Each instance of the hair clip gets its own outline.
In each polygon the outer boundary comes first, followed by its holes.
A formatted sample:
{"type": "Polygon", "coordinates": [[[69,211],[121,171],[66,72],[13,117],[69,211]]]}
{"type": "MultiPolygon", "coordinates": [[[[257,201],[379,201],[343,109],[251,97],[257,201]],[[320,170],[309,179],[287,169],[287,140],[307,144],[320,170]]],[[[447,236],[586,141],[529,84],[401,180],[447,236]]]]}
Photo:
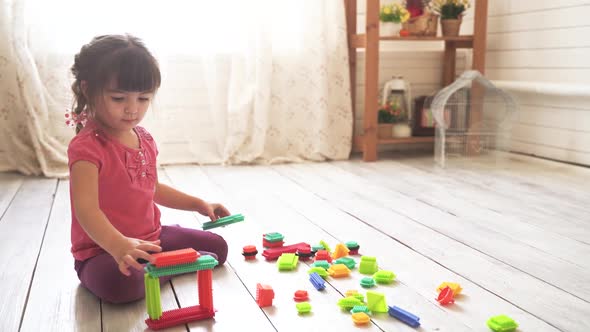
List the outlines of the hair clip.
{"type": "Polygon", "coordinates": [[[83,111],[79,114],[74,113],[73,111],[69,110],[66,109],[65,116],[65,123],[70,127],[74,127],[78,124],[82,124],[82,126],[85,126],[87,121],[87,115],[86,111],[83,111]]]}

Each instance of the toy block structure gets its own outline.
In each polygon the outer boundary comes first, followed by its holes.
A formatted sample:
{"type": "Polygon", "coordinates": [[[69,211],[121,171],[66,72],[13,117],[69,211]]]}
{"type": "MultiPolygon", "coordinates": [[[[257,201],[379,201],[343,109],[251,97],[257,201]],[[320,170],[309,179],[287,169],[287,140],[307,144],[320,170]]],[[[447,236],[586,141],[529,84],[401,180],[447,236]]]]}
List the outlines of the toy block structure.
{"type": "Polygon", "coordinates": [[[317,274],[324,279],[325,279],[329,276],[328,272],[324,268],[317,266],[318,267],[313,267],[308,270],[308,274],[316,273],[317,274]]]}
{"type": "Polygon", "coordinates": [[[325,283],[325,282],[320,275],[314,272],[309,275],[309,279],[312,284],[316,289],[316,290],[320,291],[326,288],[325,283]]]}
{"type": "Polygon", "coordinates": [[[332,255],[333,260],[334,259],[337,259],[348,256],[349,252],[349,250],[344,244],[340,243],[341,244],[337,244],[332,255]]]}
{"type": "Polygon", "coordinates": [[[377,272],[378,271],[378,267],[376,259],[376,257],[368,256],[362,256],[360,261],[359,268],[359,272],[362,274],[373,274],[377,272]]]}
{"type": "Polygon", "coordinates": [[[263,234],[262,238],[263,240],[263,248],[271,248],[282,247],[284,244],[284,236],[281,234],[277,232],[273,232],[271,233],[263,234]]]}
{"type": "Polygon", "coordinates": [[[269,248],[264,250],[262,254],[263,258],[264,256],[266,260],[273,260],[279,258],[282,254],[287,253],[296,253],[299,248],[309,248],[310,246],[309,244],[301,242],[296,244],[285,246],[274,248],[269,248]]]}
{"type": "Polygon", "coordinates": [[[363,302],[358,299],[358,298],[353,296],[349,296],[349,297],[340,298],[337,304],[341,309],[346,310],[351,310],[354,306],[358,306],[363,305],[363,302]]]}
{"type": "Polygon", "coordinates": [[[316,253],[313,253],[310,247],[307,247],[303,248],[298,248],[296,255],[300,257],[298,258],[302,261],[306,261],[312,258],[315,254],[316,253]]]}
{"type": "Polygon", "coordinates": [[[329,253],[331,253],[331,249],[327,242],[326,242],[323,240],[322,239],[319,243],[324,249],[325,250],[329,253]]]}
{"type": "Polygon", "coordinates": [[[238,215],[233,215],[217,219],[218,220],[203,223],[202,228],[203,230],[207,230],[218,227],[222,227],[235,223],[243,221],[245,219],[243,215],[241,214],[236,214],[238,215]]]}
{"type": "Polygon", "coordinates": [[[299,314],[305,314],[311,312],[311,304],[308,302],[302,302],[296,304],[296,308],[299,314]]]}
{"type": "Polygon", "coordinates": [[[356,266],[356,261],[353,259],[349,257],[343,257],[337,259],[332,263],[337,264],[343,264],[347,266],[350,270],[354,269],[356,266]]]}
{"type": "Polygon", "coordinates": [[[298,302],[306,301],[309,299],[308,292],[305,290],[297,290],[294,294],[294,300],[298,302]]]}
{"type": "Polygon", "coordinates": [[[353,321],[356,325],[360,325],[367,324],[370,322],[370,317],[364,312],[355,312],[354,314],[353,312],[351,317],[353,321]]]}
{"type": "Polygon", "coordinates": [[[411,313],[400,308],[395,306],[391,307],[389,307],[388,314],[393,317],[396,318],[401,321],[414,328],[420,326],[420,318],[412,314],[411,313]]]}
{"type": "Polygon", "coordinates": [[[272,306],[272,302],[274,298],[274,291],[271,286],[258,283],[256,289],[256,301],[260,308],[265,307],[272,306]]]}
{"type": "Polygon", "coordinates": [[[145,284],[146,304],[148,315],[149,316],[145,321],[148,327],[154,330],[158,330],[194,321],[206,319],[214,317],[215,311],[213,306],[212,287],[212,269],[219,263],[216,259],[209,255],[200,256],[193,248],[178,250],[154,254],[155,262],[146,264],[144,278],[145,284]],[[173,275],[191,272],[197,272],[197,279],[198,295],[199,301],[197,305],[163,312],[161,306],[160,277],[163,276],[173,275]]]}

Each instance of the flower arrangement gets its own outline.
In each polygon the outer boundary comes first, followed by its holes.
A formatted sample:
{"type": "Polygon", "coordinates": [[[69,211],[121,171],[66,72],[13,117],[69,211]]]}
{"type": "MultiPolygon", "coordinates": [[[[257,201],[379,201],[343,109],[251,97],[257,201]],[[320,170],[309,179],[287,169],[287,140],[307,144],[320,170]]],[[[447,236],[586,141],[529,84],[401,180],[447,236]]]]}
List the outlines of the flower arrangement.
{"type": "Polygon", "coordinates": [[[395,3],[393,4],[387,4],[381,6],[380,15],[380,21],[383,22],[404,23],[410,18],[410,14],[406,8],[400,4],[395,3]]]}
{"type": "Polygon", "coordinates": [[[440,14],[441,20],[452,19],[459,19],[462,15],[470,6],[470,0],[431,0],[428,5],[429,9],[434,12],[440,14]]]}
{"type": "Polygon", "coordinates": [[[403,112],[400,106],[398,98],[393,100],[394,101],[389,101],[379,109],[378,114],[378,123],[397,123],[402,122],[407,120],[407,113],[403,112]]]}

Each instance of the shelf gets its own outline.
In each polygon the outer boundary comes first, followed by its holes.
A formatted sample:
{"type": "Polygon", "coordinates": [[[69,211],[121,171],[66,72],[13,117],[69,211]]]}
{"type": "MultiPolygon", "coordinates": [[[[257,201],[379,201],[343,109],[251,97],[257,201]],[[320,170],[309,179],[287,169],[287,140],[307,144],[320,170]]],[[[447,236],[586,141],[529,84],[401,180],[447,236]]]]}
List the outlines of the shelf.
{"type": "MultiPolygon", "coordinates": [[[[428,136],[424,137],[413,136],[413,137],[400,138],[382,139],[377,138],[377,145],[391,144],[414,143],[434,143],[436,137],[432,136],[428,136]]],[[[364,136],[360,135],[356,135],[358,136],[354,136],[353,145],[353,151],[363,151],[363,140],[364,136]]]]}
{"type": "MultiPolygon", "coordinates": [[[[474,39],[473,35],[463,35],[461,36],[456,36],[452,37],[446,36],[406,36],[408,37],[392,36],[388,37],[384,36],[380,36],[379,39],[381,41],[409,41],[414,42],[427,41],[431,42],[435,41],[454,42],[456,48],[472,48],[474,39]]],[[[350,36],[352,47],[357,48],[366,48],[366,34],[355,34],[350,36]]]]}

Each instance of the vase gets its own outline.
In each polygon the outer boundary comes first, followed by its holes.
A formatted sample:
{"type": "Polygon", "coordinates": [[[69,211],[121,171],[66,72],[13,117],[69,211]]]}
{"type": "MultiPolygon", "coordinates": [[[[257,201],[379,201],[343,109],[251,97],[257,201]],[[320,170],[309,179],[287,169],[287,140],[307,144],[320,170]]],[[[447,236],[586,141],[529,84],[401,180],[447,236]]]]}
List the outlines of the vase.
{"type": "Polygon", "coordinates": [[[410,125],[407,123],[394,123],[392,127],[392,137],[397,138],[411,137],[412,131],[410,125]]]}
{"type": "Polygon", "coordinates": [[[401,29],[401,25],[400,23],[388,22],[380,22],[380,36],[386,37],[395,36],[399,36],[399,33],[401,29]]]}
{"type": "Polygon", "coordinates": [[[462,21],[461,17],[457,19],[441,19],[442,35],[445,36],[457,36],[459,35],[460,27],[462,21]]]}
{"type": "Polygon", "coordinates": [[[389,123],[379,123],[378,126],[378,138],[383,139],[388,139],[392,138],[392,134],[393,130],[392,131],[393,124],[389,123]]]}

